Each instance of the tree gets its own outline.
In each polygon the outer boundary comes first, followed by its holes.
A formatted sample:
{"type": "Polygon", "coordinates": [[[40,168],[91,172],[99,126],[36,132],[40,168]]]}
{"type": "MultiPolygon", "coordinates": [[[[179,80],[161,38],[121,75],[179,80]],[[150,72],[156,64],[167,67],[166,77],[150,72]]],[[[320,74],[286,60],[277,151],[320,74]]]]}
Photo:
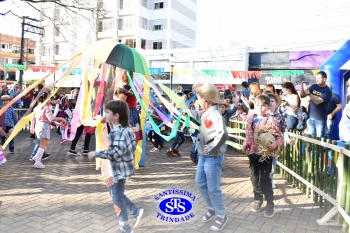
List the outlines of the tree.
{"type": "Polygon", "coordinates": [[[23,8],[27,9],[24,14],[28,14],[28,12],[34,12],[37,14],[35,17],[31,16],[33,18],[37,17],[41,21],[47,20],[51,21],[55,28],[58,29],[58,25],[62,25],[67,26],[73,23],[78,23],[83,21],[87,22],[96,32],[97,19],[104,19],[108,11],[103,8],[99,2],[102,2],[102,0],[22,0],[18,2],[11,0],[0,0],[0,16],[5,17],[10,15],[22,19],[22,17],[28,15],[23,15],[15,11],[19,8],[23,9],[23,8]],[[53,14],[50,14],[42,8],[42,4],[53,4],[55,11],[53,14]]]}

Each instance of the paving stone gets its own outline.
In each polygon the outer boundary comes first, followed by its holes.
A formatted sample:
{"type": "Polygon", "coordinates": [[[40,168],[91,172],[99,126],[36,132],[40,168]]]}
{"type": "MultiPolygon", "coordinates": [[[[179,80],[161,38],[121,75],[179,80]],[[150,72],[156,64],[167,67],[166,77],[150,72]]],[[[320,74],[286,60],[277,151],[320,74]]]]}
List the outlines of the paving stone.
{"type": "MultiPolygon", "coordinates": [[[[22,131],[16,138],[16,154],[7,156],[8,162],[0,167],[0,198],[3,202],[0,212],[0,232],[50,232],[80,232],[84,233],[95,232],[116,232],[119,227],[117,217],[100,172],[95,169],[95,163],[87,160],[86,156],[71,156],[67,154],[70,143],[59,144],[60,137],[53,132],[48,150],[53,154],[49,159],[44,161],[46,168],[42,170],[34,169],[28,159],[35,142],[29,139],[28,132],[22,131]]],[[[139,225],[134,231],[138,233],[166,233],[170,232],[183,233],[209,233],[212,222],[204,223],[200,219],[208,209],[195,184],[196,167],[189,158],[189,152],[191,148],[191,141],[187,140],[180,149],[184,156],[173,158],[166,157],[164,150],[156,154],[148,153],[152,146],[147,141],[146,154],[146,166],[136,170],[132,180],[127,182],[125,192],[128,197],[138,206],[145,209],[145,213],[139,225]],[[159,203],[154,197],[165,190],[174,188],[185,190],[196,196],[192,210],[195,218],[190,221],[180,224],[169,223],[159,220],[156,216],[159,203]]],[[[277,187],[275,191],[276,215],[270,219],[263,217],[263,211],[256,213],[252,213],[253,193],[249,176],[249,166],[247,157],[230,149],[225,156],[221,185],[224,196],[224,202],[229,220],[226,227],[220,232],[234,233],[255,232],[266,232],[270,233],[287,232],[327,232],[336,233],[341,232],[341,227],[319,226],[316,221],[324,215],[324,211],[312,202],[312,198],[308,198],[299,190],[291,185],[278,174],[273,175],[277,187]]],[[[84,140],[80,139],[77,147],[79,152],[84,140]]],[[[90,144],[91,149],[95,147],[94,137],[90,144]]],[[[130,223],[135,222],[130,219],[130,223]]]]}

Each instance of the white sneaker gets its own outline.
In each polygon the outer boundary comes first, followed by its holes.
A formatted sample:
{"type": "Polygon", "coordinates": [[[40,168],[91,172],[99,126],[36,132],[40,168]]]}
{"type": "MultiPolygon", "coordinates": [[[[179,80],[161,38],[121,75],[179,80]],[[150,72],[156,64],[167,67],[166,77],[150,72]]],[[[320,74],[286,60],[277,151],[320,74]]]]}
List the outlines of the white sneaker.
{"type": "Polygon", "coordinates": [[[154,147],[155,148],[153,148],[149,151],[152,153],[159,152],[159,149],[154,147]]]}
{"type": "Polygon", "coordinates": [[[140,209],[138,214],[136,218],[135,219],[135,225],[134,223],[133,228],[135,228],[139,223],[143,215],[144,211],[144,209],[140,209]]]}
{"type": "Polygon", "coordinates": [[[41,162],[39,163],[35,163],[33,166],[34,168],[43,169],[45,168],[45,164],[44,166],[41,162]]]}

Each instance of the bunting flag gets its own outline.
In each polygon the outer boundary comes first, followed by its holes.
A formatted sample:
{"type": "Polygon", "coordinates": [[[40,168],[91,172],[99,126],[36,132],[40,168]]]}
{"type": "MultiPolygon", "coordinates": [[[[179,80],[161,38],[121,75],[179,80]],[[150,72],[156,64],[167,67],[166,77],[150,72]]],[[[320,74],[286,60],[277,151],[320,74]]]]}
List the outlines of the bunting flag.
{"type": "Polygon", "coordinates": [[[26,66],[25,65],[17,64],[9,64],[5,63],[4,66],[6,71],[7,70],[11,68],[14,68],[20,70],[26,70],[26,66]]]}
{"type": "Polygon", "coordinates": [[[273,78],[280,76],[280,77],[291,76],[299,76],[304,74],[304,70],[272,70],[270,71],[272,76],[273,77],[275,77],[273,78]]]}
{"type": "Polygon", "coordinates": [[[314,69],[312,70],[311,70],[314,76],[316,76],[316,75],[319,71],[319,69],[314,69]]]}
{"type": "Polygon", "coordinates": [[[207,70],[203,69],[205,70],[201,70],[202,73],[209,76],[216,77],[226,78],[230,78],[232,77],[229,71],[225,70],[207,70]]]}
{"type": "Polygon", "coordinates": [[[33,72],[49,72],[51,73],[55,71],[56,69],[56,67],[42,66],[36,66],[32,65],[31,68],[33,72]]]}
{"type": "Polygon", "coordinates": [[[233,77],[233,78],[238,79],[249,79],[253,78],[260,79],[262,74],[262,71],[231,71],[231,73],[233,77]]]}

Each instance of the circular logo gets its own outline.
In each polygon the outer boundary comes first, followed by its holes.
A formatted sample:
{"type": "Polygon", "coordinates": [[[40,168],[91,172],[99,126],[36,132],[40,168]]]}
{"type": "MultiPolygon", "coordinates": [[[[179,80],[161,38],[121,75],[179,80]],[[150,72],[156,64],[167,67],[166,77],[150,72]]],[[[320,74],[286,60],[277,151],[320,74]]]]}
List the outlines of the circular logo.
{"type": "Polygon", "coordinates": [[[176,197],[173,197],[165,199],[159,203],[159,209],[163,212],[170,215],[180,215],[184,214],[188,212],[192,209],[192,203],[188,200],[184,198],[176,197]]]}

